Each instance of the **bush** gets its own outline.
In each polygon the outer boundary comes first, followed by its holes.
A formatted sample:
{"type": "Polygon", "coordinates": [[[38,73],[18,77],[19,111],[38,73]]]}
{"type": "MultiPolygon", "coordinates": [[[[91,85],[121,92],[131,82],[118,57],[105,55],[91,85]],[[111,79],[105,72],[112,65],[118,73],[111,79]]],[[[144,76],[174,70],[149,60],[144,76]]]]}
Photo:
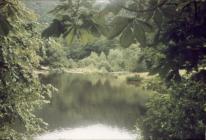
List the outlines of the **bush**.
{"type": "Polygon", "coordinates": [[[44,53],[42,53],[42,56],[43,60],[41,62],[42,65],[49,66],[55,68],[67,67],[68,65],[68,60],[66,56],[66,54],[62,45],[62,44],[57,41],[53,39],[50,39],[45,41],[45,47],[43,48],[42,49],[44,53]]]}
{"type": "Polygon", "coordinates": [[[129,83],[140,84],[142,82],[143,78],[142,78],[138,75],[134,75],[136,76],[130,76],[126,78],[126,81],[129,83]]]}
{"type": "MultiPolygon", "coordinates": [[[[171,84],[169,89],[165,93],[165,87],[161,85],[164,92],[160,92],[152,96],[150,100],[147,105],[147,111],[144,117],[138,121],[138,126],[143,129],[143,134],[146,140],[166,140],[164,139],[171,140],[202,140],[205,138],[206,112],[205,108],[206,90],[206,86],[202,83],[197,83],[196,81],[188,80],[184,80],[178,84],[171,84]]],[[[157,91],[161,91],[159,88],[157,91]]]]}
{"type": "Polygon", "coordinates": [[[99,55],[103,52],[104,54],[108,55],[110,49],[115,48],[116,48],[117,40],[109,40],[102,39],[98,40],[94,42],[89,44],[83,45],[80,43],[76,43],[76,42],[71,45],[73,46],[67,47],[67,57],[70,59],[79,60],[89,57],[91,54],[91,52],[94,52],[99,55]]]}
{"type": "Polygon", "coordinates": [[[96,69],[97,69],[109,72],[124,71],[133,71],[131,72],[138,71],[146,71],[145,64],[141,62],[139,62],[140,52],[138,46],[131,46],[130,48],[122,49],[123,48],[110,49],[108,52],[108,54],[103,51],[99,53],[94,52],[90,52],[90,54],[89,56],[84,58],[85,59],[78,60],[74,59],[70,59],[69,63],[72,62],[72,65],[68,64],[70,68],[83,68],[87,67],[92,64],[95,68],[96,69]]]}

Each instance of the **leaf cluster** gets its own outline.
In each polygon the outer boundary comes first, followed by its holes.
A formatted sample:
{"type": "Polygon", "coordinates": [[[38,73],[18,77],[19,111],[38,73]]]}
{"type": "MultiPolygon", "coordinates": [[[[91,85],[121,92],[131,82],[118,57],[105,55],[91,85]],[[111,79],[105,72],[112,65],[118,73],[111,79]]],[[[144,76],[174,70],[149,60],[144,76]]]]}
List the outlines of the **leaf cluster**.
{"type": "Polygon", "coordinates": [[[43,37],[51,37],[49,36],[58,37],[63,36],[67,41],[70,45],[75,39],[81,40],[81,42],[86,42],[90,41],[93,37],[93,35],[95,36],[99,36],[101,35],[99,25],[95,23],[95,18],[94,13],[96,13],[96,10],[94,10],[94,0],[86,0],[88,1],[82,0],[63,0],[60,5],[58,5],[55,9],[51,11],[51,13],[55,13],[56,17],[50,25],[42,34],[43,37]]]}
{"type": "Polygon", "coordinates": [[[26,136],[32,136],[32,135],[42,131],[42,126],[46,126],[42,119],[39,118],[34,115],[33,111],[38,108],[43,104],[48,102],[46,97],[52,88],[41,84],[34,74],[33,70],[39,65],[39,57],[37,54],[38,47],[41,46],[41,41],[32,30],[31,25],[29,22],[33,16],[33,14],[26,10],[26,9],[20,1],[16,0],[2,0],[0,3],[0,65],[0,133],[0,139],[22,139],[26,136]]]}

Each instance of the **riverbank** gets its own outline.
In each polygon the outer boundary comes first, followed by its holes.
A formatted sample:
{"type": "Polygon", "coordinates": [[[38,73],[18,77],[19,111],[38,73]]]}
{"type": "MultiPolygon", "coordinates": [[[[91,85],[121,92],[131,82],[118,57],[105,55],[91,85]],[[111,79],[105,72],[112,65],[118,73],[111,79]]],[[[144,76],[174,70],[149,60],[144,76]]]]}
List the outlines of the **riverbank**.
{"type": "Polygon", "coordinates": [[[45,75],[49,75],[51,73],[60,73],[77,74],[105,74],[114,76],[118,78],[118,79],[125,80],[128,78],[126,77],[133,77],[137,76],[143,79],[150,79],[154,77],[154,76],[149,75],[149,72],[133,72],[125,71],[109,72],[101,71],[96,69],[80,68],[67,69],[67,68],[56,69],[52,69],[48,67],[41,67],[41,68],[34,71],[35,73],[35,74],[39,75],[40,74],[45,75]]]}

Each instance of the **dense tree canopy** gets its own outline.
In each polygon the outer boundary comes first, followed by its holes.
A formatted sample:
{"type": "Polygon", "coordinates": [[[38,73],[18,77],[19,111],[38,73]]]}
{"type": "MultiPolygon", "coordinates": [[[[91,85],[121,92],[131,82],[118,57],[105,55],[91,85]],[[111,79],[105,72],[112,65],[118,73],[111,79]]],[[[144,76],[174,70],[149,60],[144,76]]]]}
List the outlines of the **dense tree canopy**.
{"type": "Polygon", "coordinates": [[[153,73],[160,73],[162,76],[178,80],[180,79],[179,70],[181,69],[185,69],[189,72],[194,70],[198,70],[204,66],[205,56],[205,48],[204,44],[205,40],[205,1],[195,0],[185,0],[181,1],[167,0],[149,0],[145,1],[131,0],[127,1],[123,0],[111,0],[109,4],[101,11],[94,11],[95,4],[74,1],[65,1],[54,10],[61,18],[55,19],[53,23],[43,34],[45,37],[46,35],[53,36],[58,36],[62,35],[65,37],[73,33],[72,27],[75,27],[74,32],[77,37],[81,35],[77,28],[86,30],[89,32],[96,33],[92,35],[102,34],[109,38],[120,37],[120,43],[124,46],[128,46],[136,42],[140,43],[143,49],[147,52],[144,58],[148,61],[148,65],[152,72],[153,73]],[[152,57],[146,57],[149,55],[153,55],[156,59],[149,59],[152,57]],[[74,8],[76,8],[76,14],[68,11],[75,11],[74,8]],[[78,6],[71,6],[70,2],[78,6]],[[77,19],[79,20],[71,20],[71,17],[77,19]],[[94,17],[105,17],[103,18],[96,18],[94,17]],[[88,9],[88,4],[91,6],[88,9]]]}
{"type": "Polygon", "coordinates": [[[74,39],[77,38],[81,40],[81,42],[86,42],[90,40],[92,36],[90,35],[99,36],[101,35],[100,31],[98,27],[99,25],[95,23],[95,19],[94,15],[97,11],[94,7],[95,0],[75,0],[77,1],[69,0],[63,0],[60,5],[58,5],[55,9],[50,12],[56,14],[56,18],[52,21],[54,22],[44,31],[42,35],[46,37],[51,36],[60,37],[61,34],[62,36],[67,38],[67,42],[69,43],[73,42],[74,39]]]}

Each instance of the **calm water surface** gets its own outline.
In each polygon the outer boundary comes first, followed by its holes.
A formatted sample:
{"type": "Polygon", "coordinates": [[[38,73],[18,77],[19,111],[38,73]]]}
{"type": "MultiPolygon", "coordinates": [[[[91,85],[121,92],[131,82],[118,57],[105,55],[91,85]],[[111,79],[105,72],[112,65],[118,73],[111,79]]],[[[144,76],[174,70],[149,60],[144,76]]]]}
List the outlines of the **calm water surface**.
{"type": "Polygon", "coordinates": [[[94,140],[103,139],[114,139],[137,140],[141,138],[140,133],[135,127],[136,121],[142,114],[144,111],[144,104],[148,97],[148,93],[138,88],[133,85],[129,85],[125,82],[121,80],[116,76],[109,75],[93,74],[86,75],[78,74],[54,74],[47,76],[42,76],[43,83],[49,83],[59,89],[58,93],[53,96],[51,103],[44,106],[42,110],[38,111],[38,116],[42,117],[49,125],[49,131],[34,138],[36,140],[48,140],[79,139],[96,139],[94,140]]]}

